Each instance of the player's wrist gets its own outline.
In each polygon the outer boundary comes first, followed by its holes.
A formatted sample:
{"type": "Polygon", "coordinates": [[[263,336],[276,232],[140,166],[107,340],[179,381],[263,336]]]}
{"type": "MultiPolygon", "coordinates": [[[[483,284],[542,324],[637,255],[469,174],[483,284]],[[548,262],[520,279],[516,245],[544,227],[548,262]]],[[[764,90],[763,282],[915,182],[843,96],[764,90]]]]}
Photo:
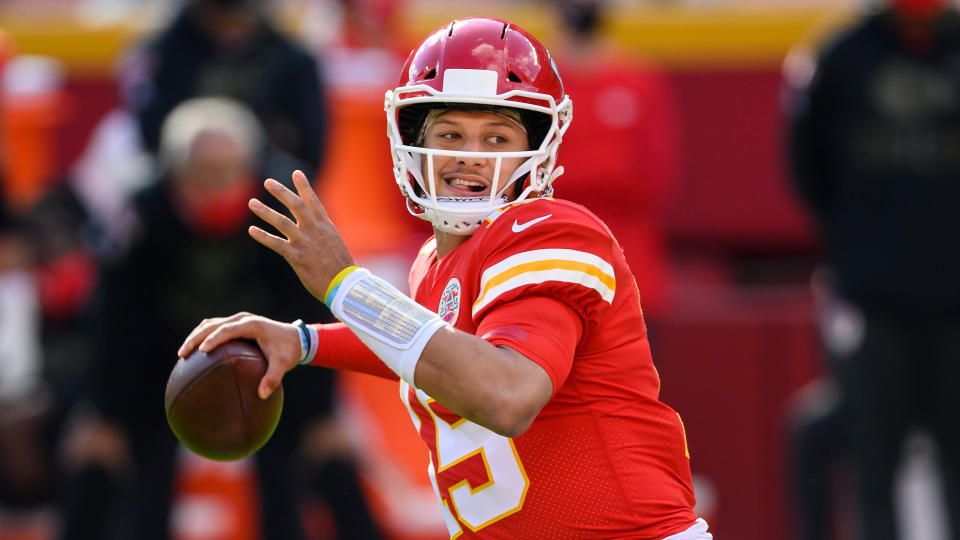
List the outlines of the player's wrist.
{"type": "Polygon", "coordinates": [[[356,265],[351,265],[344,268],[337,273],[328,285],[324,294],[323,299],[324,303],[329,307],[340,286],[345,278],[353,272],[361,268],[356,265]]]}
{"type": "Polygon", "coordinates": [[[331,287],[328,306],[333,314],[346,325],[393,371],[402,379],[414,387],[414,374],[421,354],[432,336],[447,324],[435,313],[423,307],[384,280],[361,268],[344,271],[339,283],[331,287]]]}
{"type": "Polygon", "coordinates": [[[300,357],[298,361],[298,365],[310,364],[316,356],[319,342],[319,338],[316,329],[308,325],[301,319],[298,319],[292,323],[297,328],[300,342],[300,357]]]}

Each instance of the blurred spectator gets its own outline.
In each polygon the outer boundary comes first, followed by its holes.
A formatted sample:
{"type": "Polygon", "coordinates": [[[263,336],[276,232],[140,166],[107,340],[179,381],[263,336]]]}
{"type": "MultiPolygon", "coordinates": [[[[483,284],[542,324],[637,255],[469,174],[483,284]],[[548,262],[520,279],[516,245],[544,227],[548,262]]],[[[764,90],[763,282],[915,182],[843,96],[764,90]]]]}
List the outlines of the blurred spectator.
{"type": "Polygon", "coordinates": [[[898,527],[892,491],[906,436],[916,427],[928,428],[938,443],[951,538],[960,535],[960,434],[955,426],[960,417],[960,393],[955,388],[960,376],[960,257],[956,244],[960,234],[960,55],[960,17],[947,0],[891,0],[830,40],[813,63],[788,62],[787,80],[797,92],[792,101],[792,166],[797,188],[818,223],[832,279],[833,308],[825,319],[825,348],[836,371],[841,406],[835,410],[849,421],[844,426],[853,459],[859,503],[856,525],[860,539],[880,540],[911,536],[911,532],[898,527]]]}
{"type": "Polygon", "coordinates": [[[86,364],[86,329],[79,326],[98,271],[98,264],[84,229],[89,217],[85,206],[74,191],[71,183],[57,163],[61,147],[61,128],[65,124],[70,102],[64,87],[64,66],[55,58],[33,55],[17,55],[3,67],[0,115],[0,152],[3,181],[2,198],[11,220],[19,223],[21,233],[26,235],[34,264],[32,271],[38,294],[42,336],[43,375],[52,386],[59,407],[63,404],[60,385],[80,373],[86,364]]]}
{"type": "MultiPolygon", "coordinates": [[[[834,375],[837,368],[832,362],[837,355],[826,355],[827,365],[823,367],[827,375],[816,378],[795,392],[789,401],[787,427],[788,433],[789,479],[797,509],[800,540],[832,540],[837,537],[841,517],[850,511],[849,490],[849,475],[843,474],[849,467],[849,437],[846,429],[841,391],[834,375]]],[[[821,268],[814,272],[811,289],[821,338],[826,350],[845,350],[862,339],[859,318],[844,302],[838,302],[833,293],[829,271],[821,268]]]]}
{"type": "MultiPolygon", "coordinates": [[[[127,250],[106,267],[100,289],[96,357],[99,361],[93,399],[95,410],[81,417],[70,436],[64,453],[73,474],[65,494],[63,539],[167,539],[177,443],[165,420],[162,401],[165,384],[176,358],[176,347],[202,313],[265,310],[284,321],[306,314],[330,321],[326,308],[299,287],[282,258],[251,241],[245,232],[252,215],[245,204],[260,188],[256,158],[264,137],[255,116],[241,104],[224,98],[198,98],[179,105],[165,122],[159,145],[164,177],[135,196],[137,225],[127,250]]],[[[306,490],[322,494],[331,511],[341,538],[377,538],[377,534],[363,499],[351,459],[352,451],[332,415],[333,372],[321,369],[285,387],[285,412],[271,440],[256,455],[264,540],[304,539],[298,504],[306,490]]]]}
{"type": "Polygon", "coordinates": [[[581,203],[593,210],[610,228],[623,247],[626,258],[636,278],[648,324],[667,309],[670,301],[671,269],[664,228],[664,209],[679,180],[679,125],[675,101],[665,74],[654,65],[640,58],[630,57],[602,37],[608,3],[603,0],[564,0],[553,4],[559,18],[561,33],[555,38],[554,55],[564,67],[563,83],[567,93],[577,97],[576,120],[565,135],[561,159],[567,174],[556,184],[556,196],[581,203]]]}
{"type": "Polygon", "coordinates": [[[0,31],[0,183],[0,365],[0,505],[17,509],[37,509],[50,502],[54,490],[56,434],[69,397],[60,384],[86,366],[83,348],[72,347],[69,368],[63,371],[60,325],[80,313],[88,297],[97,267],[77,234],[85,214],[60,179],[56,164],[58,130],[64,123],[63,66],[51,57],[15,54],[15,45],[0,31]]]}
{"type": "Polygon", "coordinates": [[[324,100],[324,90],[316,60],[299,45],[283,35],[269,22],[264,13],[267,0],[187,0],[170,25],[132,54],[126,62],[123,75],[126,96],[138,119],[144,143],[149,150],[156,152],[160,143],[160,129],[167,115],[177,104],[192,97],[216,95],[231,97],[252,108],[264,127],[271,148],[262,163],[265,175],[287,179],[290,170],[300,168],[312,179],[316,173],[326,148],[327,116],[324,100]]]}
{"type": "Polygon", "coordinates": [[[136,119],[127,108],[120,106],[107,113],[97,124],[89,136],[82,154],[72,168],[70,185],[88,212],[90,235],[101,255],[106,256],[123,244],[129,235],[133,218],[130,206],[132,195],[152,180],[153,156],[144,148],[136,119]]]}
{"type": "Polygon", "coordinates": [[[0,506],[11,508],[29,507],[45,501],[52,486],[49,447],[45,435],[50,404],[43,379],[42,358],[40,343],[40,303],[33,271],[33,256],[23,229],[5,207],[0,207],[0,506]]]}

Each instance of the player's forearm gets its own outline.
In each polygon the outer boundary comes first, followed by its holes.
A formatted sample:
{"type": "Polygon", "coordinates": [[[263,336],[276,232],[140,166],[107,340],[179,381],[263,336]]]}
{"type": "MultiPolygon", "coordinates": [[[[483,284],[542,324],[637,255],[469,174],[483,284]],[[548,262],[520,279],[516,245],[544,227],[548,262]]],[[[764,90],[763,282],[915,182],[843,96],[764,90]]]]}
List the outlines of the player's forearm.
{"type": "Polygon", "coordinates": [[[349,268],[339,274],[325,296],[331,309],[386,366],[411,385],[421,389],[448,409],[495,432],[512,436],[523,432],[552,393],[552,382],[548,374],[535,363],[514,350],[495,346],[478,337],[457,330],[441,320],[437,314],[421,306],[386,282],[363,269],[349,268]]]}
{"type": "Polygon", "coordinates": [[[310,365],[320,366],[364,373],[392,380],[398,380],[398,376],[389,368],[343,323],[311,325],[317,330],[318,339],[317,352],[310,365]]]}
{"type": "Polygon", "coordinates": [[[467,419],[504,436],[513,437],[524,432],[551,396],[552,384],[548,375],[540,366],[512,349],[495,346],[478,337],[447,327],[436,333],[425,348],[416,367],[415,378],[416,385],[446,408],[467,419]]]}

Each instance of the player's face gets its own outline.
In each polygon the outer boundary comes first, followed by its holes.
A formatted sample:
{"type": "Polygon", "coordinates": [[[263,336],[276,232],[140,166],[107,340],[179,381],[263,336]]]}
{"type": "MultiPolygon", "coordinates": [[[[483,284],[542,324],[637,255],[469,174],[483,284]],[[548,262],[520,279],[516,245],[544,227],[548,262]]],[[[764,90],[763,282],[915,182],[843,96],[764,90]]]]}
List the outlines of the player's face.
{"type": "MultiPolygon", "coordinates": [[[[452,110],[440,116],[429,125],[425,132],[423,146],[436,149],[470,152],[516,152],[529,150],[527,135],[521,126],[507,117],[487,111],[452,110]]],[[[476,197],[489,195],[493,184],[497,158],[434,156],[435,187],[437,196],[446,197],[476,197]]],[[[502,189],[504,183],[525,158],[508,158],[501,161],[497,190],[502,189]]]]}

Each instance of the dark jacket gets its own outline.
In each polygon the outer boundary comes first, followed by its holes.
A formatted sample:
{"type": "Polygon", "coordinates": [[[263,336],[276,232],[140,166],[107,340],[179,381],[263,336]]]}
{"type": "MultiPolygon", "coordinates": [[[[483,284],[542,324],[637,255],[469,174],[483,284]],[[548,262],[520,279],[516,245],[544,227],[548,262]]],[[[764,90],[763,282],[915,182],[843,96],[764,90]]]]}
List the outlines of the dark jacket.
{"type": "Polygon", "coordinates": [[[793,103],[790,147],[795,184],[818,222],[829,264],[833,269],[839,294],[854,301],[897,309],[960,310],[960,84],[960,18],[951,10],[937,21],[931,48],[921,53],[907,47],[898,32],[896,18],[888,11],[879,11],[839,34],[820,54],[812,80],[793,103]]]}
{"type": "Polygon", "coordinates": [[[293,167],[303,167],[309,178],[317,171],[323,157],[328,125],[324,88],[316,59],[300,46],[278,32],[264,20],[259,21],[258,37],[241,49],[229,51],[219,49],[192,18],[186,6],[167,28],[147,42],[127,63],[125,77],[129,99],[139,121],[145,146],[153,152],[157,152],[162,123],[173,108],[183,101],[195,97],[213,95],[229,96],[250,106],[263,124],[268,138],[274,148],[298,161],[282,165],[291,170],[267,173],[288,176],[293,167]]]}
{"type": "MultiPolygon", "coordinates": [[[[192,231],[178,213],[173,203],[169,182],[164,180],[140,193],[136,199],[139,227],[128,250],[105,268],[100,289],[96,355],[98,377],[95,400],[104,414],[130,429],[167,430],[163,403],[166,381],[177,359],[176,351],[184,338],[203,319],[246,311],[289,322],[301,317],[307,322],[328,322],[333,320],[327,308],[304,289],[293,271],[282,257],[250,238],[244,226],[225,238],[207,238],[192,231]]],[[[331,371],[320,368],[308,368],[294,377],[285,378],[285,421],[292,415],[310,416],[327,414],[331,406],[331,371]]]]}

